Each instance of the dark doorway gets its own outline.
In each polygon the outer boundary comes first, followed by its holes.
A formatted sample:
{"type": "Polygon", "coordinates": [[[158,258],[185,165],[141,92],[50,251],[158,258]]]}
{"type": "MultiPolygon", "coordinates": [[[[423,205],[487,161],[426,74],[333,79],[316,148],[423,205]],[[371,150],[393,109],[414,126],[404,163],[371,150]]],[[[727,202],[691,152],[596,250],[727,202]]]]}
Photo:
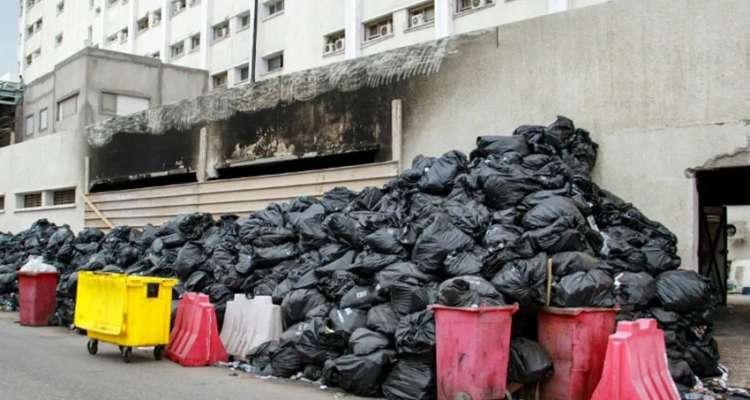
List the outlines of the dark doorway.
{"type": "Polygon", "coordinates": [[[726,304],[727,296],[727,279],[729,271],[727,237],[727,206],[750,205],[750,167],[733,167],[699,171],[695,173],[696,183],[699,199],[699,243],[698,248],[699,272],[710,279],[719,292],[722,300],[722,304],[726,304]]]}

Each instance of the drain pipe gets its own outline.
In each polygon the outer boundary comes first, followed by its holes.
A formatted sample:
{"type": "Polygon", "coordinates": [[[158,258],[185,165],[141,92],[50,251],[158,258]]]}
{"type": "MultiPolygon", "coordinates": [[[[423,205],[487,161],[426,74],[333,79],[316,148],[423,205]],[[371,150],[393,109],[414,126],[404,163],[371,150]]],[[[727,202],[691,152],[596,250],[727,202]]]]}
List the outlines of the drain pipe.
{"type": "Polygon", "coordinates": [[[254,0],[253,25],[253,32],[251,61],[250,59],[251,67],[251,83],[256,83],[256,68],[257,46],[257,39],[258,25],[259,17],[258,19],[259,0],[254,0]]]}

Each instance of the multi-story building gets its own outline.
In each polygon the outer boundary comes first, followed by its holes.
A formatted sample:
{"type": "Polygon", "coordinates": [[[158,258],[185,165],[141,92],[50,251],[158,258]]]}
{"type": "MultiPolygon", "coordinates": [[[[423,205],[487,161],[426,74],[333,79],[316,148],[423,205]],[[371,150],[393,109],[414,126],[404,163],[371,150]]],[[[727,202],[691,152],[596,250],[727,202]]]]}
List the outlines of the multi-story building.
{"type": "Polygon", "coordinates": [[[28,83],[53,70],[54,66],[87,46],[159,58],[162,62],[209,70],[212,87],[232,86],[283,73],[292,72],[407,45],[597,3],[604,0],[217,0],[20,0],[19,47],[19,70],[28,83]]]}

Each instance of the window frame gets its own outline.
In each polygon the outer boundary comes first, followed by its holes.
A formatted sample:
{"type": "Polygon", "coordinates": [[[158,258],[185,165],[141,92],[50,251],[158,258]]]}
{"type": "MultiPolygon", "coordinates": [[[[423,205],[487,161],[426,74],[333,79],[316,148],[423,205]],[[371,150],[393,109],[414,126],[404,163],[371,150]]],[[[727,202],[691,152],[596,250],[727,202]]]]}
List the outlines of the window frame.
{"type": "Polygon", "coordinates": [[[36,114],[32,113],[31,114],[27,114],[25,118],[24,131],[24,136],[28,137],[33,135],[35,132],[35,115],[36,114]]]}
{"type": "Polygon", "coordinates": [[[49,127],[49,111],[47,107],[43,107],[39,112],[39,131],[40,133],[47,130],[49,127]]]}
{"type": "Polygon", "coordinates": [[[235,33],[244,31],[245,30],[249,29],[252,24],[251,12],[249,10],[235,16],[235,24],[236,26],[235,33]],[[246,25],[241,25],[241,21],[245,18],[247,18],[247,22],[248,21],[246,25]]]}
{"type": "Polygon", "coordinates": [[[264,20],[273,18],[282,15],[285,11],[285,0],[268,0],[263,3],[264,12],[265,16],[264,15],[264,20]],[[281,4],[281,8],[279,10],[277,7],[278,4],[281,4]]]}
{"type": "Polygon", "coordinates": [[[56,122],[60,122],[64,120],[73,116],[77,115],[79,111],[79,106],[78,102],[79,92],[75,92],[66,96],[62,98],[56,102],[56,122]],[[62,104],[72,99],[75,99],[75,111],[71,114],[67,115],[63,115],[61,111],[62,104]]]}
{"type": "Polygon", "coordinates": [[[44,191],[33,191],[31,192],[19,193],[20,201],[20,205],[19,209],[27,210],[28,209],[36,209],[44,207],[44,191]],[[38,196],[38,205],[28,205],[28,200],[29,196],[38,196]]]}
{"type": "Polygon", "coordinates": [[[263,57],[265,64],[266,70],[266,74],[272,74],[277,73],[284,70],[285,64],[285,58],[283,49],[282,51],[276,52],[263,57]],[[270,68],[272,60],[276,59],[280,57],[280,67],[272,69],[270,68]]]}
{"type": "Polygon", "coordinates": [[[77,191],[75,187],[70,187],[72,188],[67,188],[51,190],[51,197],[52,202],[51,206],[55,207],[70,206],[75,206],[76,202],[77,191]],[[66,195],[71,194],[72,191],[72,199],[69,199],[63,196],[66,195]],[[58,203],[58,195],[60,195],[61,202],[58,203]],[[72,200],[67,202],[62,201],[72,200]]]}
{"type": "Polygon", "coordinates": [[[230,37],[231,35],[229,20],[225,20],[214,25],[211,27],[212,37],[211,35],[212,40],[212,44],[217,43],[226,39],[230,37]],[[221,31],[225,32],[224,36],[217,38],[216,33],[218,28],[222,28],[221,31]]]}
{"type": "Polygon", "coordinates": [[[211,79],[212,89],[215,89],[224,88],[228,87],[228,80],[229,76],[228,71],[221,71],[211,75],[211,79]],[[216,83],[216,79],[221,76],[223,76],[224,80],[225,81],[221,84],[217,85],[216,83]]]}

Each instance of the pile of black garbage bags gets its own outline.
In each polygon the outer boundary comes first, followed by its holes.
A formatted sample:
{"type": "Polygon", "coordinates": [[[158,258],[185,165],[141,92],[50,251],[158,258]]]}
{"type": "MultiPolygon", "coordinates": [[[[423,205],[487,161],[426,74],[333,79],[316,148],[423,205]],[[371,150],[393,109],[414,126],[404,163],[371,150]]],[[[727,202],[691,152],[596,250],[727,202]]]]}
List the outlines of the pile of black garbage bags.
{"type": "MultiPolygon", "coordinates": [[[[253,348],[247,359],[257,373],[284,377],[301,376],[363,396],[384,396],[389,399],[430,399],[435,397],[435,322],[429,304],[467,307],[518,303],[527,314],[545,305],[564,307],[621,307],[620,319],[655,317],[666,332],[671,372],[683,390],[695,384],[695,378],[717,375],[719,355],[711,331],[710,315],[716,304],[714,289],[695,272],[679,270],[675,236],[661,224],[645,217],[637,208],[594,184],[590,174],[597,159],[597,147],[585,130],[575,128],[572,121],[561,116],[551,126],[521,126],[510,136],[482,136],[469,156],[454,150],[439,157],[417,156],[411,167],[381,188],[368,187],[359,192],[337,187],[320,198],[302,197],[283,204],[274,204],[244,217],[195,214],[180,216],[161,225],[136,229],[120,226],[105,234],[88,228],[75,236],[67,226],[58,227],[43,220],[17,235],[0,235],[0,295],[16,292],[15,273],[30,255],[42,255],[62,272],[54,324],[69,325],[73,316],[77,271],[95,270],[180,278],[176,296],[191,290],[208,294],[222,319],[225,304],[237,293],[271,297],[281,307],[285,329],[281,339],[253,348]]],[[[553,368],[546,353],[534,340],[535,330],[514,327],[509,376],[515,382],[532,383],[545,378],[553,368]]]]}

